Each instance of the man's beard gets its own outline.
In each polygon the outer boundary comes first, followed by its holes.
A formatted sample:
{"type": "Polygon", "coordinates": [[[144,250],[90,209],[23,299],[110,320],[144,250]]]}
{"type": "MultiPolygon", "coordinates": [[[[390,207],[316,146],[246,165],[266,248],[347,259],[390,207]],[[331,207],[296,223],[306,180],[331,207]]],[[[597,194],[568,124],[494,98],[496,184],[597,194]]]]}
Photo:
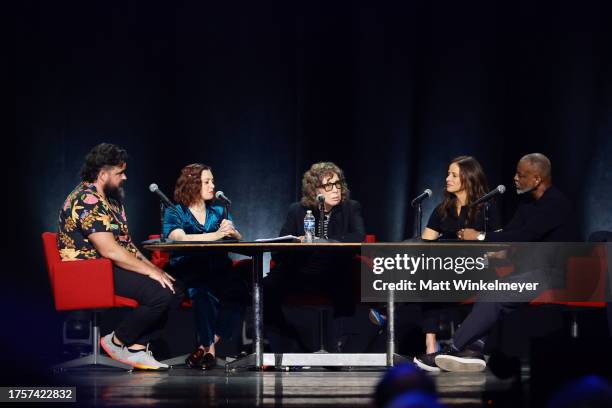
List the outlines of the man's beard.
{"type": "Polygon", "coordinates": [[[123,204],[123,203],[125,199],[125,191],[122,185],[121,185],[114,187],[107,185],[105,185],[103,189],[104,191],[105,196],[110,199],[117,201],[119,204],[123,204]]]}
{"type": "Polygon", "coordinates": [[[518,195],[522,195],[531,192],[534,188],[532,187],[530,188],[520,189],[517,187],[516,186],[516,191],[518,195]]]}

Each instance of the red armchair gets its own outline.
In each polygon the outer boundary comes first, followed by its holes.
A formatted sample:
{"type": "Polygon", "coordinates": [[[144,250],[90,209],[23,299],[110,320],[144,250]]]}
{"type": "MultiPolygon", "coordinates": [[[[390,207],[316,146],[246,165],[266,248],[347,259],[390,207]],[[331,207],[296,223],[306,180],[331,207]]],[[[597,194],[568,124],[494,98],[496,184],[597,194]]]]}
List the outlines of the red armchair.
{"type": "Polygon", "coordinates": [[[554,289],[546,290],[529,304],[534,305],[551,304],[564,306],[565,310],[571,313],[570,334],[572,338],[579,338],[578,311],[601,308],[606,308],[605,296],[607,263],[607,255],[603,246],[595,246],[590,256],[568,258],[566,266],[566,286],[561,289],[554,289]],[[585,299],[585,301],[578,302],[571,299],[585,299]]]}
{"type": "Polygon", "coordinates": [[[131,370],[132,367],[100,354],[100,329],[99,324],[101,312],[105,309],[115,307],[135,307],[139,304],[135,300],[115,295],[114,290],[112,263],[107,259],[86,260],[78,261],[62,261],[57,246],[57,233],[43,232],[42,239],[47,269],[56,310],[60,311],[81,310],[89,310],[93,311],[91,324],[92,328],[92,354],[57,365],[53,369],[62,369],[82,367],[91,365],[121,368],[131,370]]]}

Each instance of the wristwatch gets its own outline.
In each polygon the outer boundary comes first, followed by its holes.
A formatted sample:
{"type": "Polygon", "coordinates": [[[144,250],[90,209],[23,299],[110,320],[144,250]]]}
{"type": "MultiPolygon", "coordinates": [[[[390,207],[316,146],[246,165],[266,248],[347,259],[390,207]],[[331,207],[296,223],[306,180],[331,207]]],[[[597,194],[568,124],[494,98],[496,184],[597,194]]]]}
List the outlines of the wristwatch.
{"type": "Polygon", "coordinates": [[[484,232],[480,232],[477,236],[477,240],[482,241],[486,240],[485,239],[485,234],[484,232]]]}

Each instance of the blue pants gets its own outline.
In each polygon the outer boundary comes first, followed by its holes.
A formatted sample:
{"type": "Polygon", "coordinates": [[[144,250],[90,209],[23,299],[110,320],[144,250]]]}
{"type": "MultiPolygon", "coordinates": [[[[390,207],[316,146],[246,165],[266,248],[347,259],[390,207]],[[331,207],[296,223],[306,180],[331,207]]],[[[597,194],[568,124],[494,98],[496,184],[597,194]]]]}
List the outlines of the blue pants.
{"type": "Polygon", "coordinates": [[[243,308],[242,304],[235,302],[220,302],[207,287],[199,287],[197,288],[189,288],[187,291],[189,297],[192,301],[194,312],[195,324],[198,343],[204,346],[208,346],[213,343],[215,334],[221,338],[226,339],[230,337],[235,326],[239,323],[243,308]]]}
{"type": "Polygon", "coordinates": [[[246,283],[232,267],[230,259],[225,255],[214,255],[207,256],[181,257],[181,261],[168,268],[172,275],[182,280],[187,288],[187,294],[192,301],[193,306],[197,339],[199,345],[208,346],[214,342],[214,336],[217,335],[223,339],[228,339],[239,322],[248,297],[248,292],[246,283]]]}

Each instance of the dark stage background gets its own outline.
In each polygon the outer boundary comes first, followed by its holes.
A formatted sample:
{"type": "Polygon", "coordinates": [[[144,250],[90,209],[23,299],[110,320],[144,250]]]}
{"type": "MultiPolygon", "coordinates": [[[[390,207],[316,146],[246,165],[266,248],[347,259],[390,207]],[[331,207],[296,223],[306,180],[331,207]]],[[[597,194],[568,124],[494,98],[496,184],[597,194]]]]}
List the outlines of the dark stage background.
{"type": "Polygon", "coordinates": [[[20,263],[11,275],[16,277],[3,301],[13,312],[8,321],[15,329],[3,350],[25,351],[25,362],[37,361],[41,335],[52,349],[58,340],[60,317],[53,311],[39,237],[42,231],[55,229],[58,208],[77,180],[82,158],[93,145],[105,141],[123,145],[129,153],[127,210],[132,233],[137,242],[158,229],[158,205],[146,186],[155,181],[169,195],[181,166],[195,161],[212,165],[217,184],[234,202],[234,218],[247,239],[277,235],[288,205],[299,198],[301,174],[315,161],[330,160],[344,168],[353,197],[362,203],[368,231],[383,241],[398,241],[412,235],[411,197],[430,187],[435,194],[425,207],[426,218],[441,197],[448,160],[460,154],[473,154],[484,166],[491,187],[504,183],[509,188],[502,201],[506,221],[516,205],[511,182],[516,162],[525,153],[539,151],[552,158],[554,182],[573,198],[583,239],[593,230],[612,229],[612,174],[609,157],[612,152],[612,88],[611,7],[609,1],[572,2],[520,0],[505,2],[405,1],[372,3],[351,1],[249,2],[21,2],[16,17],[17,147],[4,152],[17,159],[18,194],[21,210],[15,218],[20,263]]]}

